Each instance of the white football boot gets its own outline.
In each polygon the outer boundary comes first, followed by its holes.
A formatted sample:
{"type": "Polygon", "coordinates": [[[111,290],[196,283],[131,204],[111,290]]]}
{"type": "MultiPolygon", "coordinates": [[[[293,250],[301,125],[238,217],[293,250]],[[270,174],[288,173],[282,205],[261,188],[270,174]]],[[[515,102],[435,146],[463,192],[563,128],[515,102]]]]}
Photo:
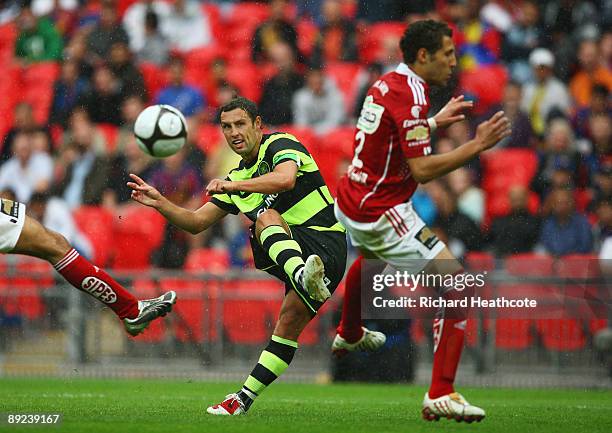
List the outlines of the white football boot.
{"type": "Polygon", "coordinates": [[[332,296],[325,284],[325,270],[324,265],[321,259],[318,255],[310,255],[307,259],[301,275],[301,281],[303,286],[306,290],[311,298],[319,302],[323,302],[332,296]]]}
{"type": "Polygon", "coordinates": [[[349,343],[337,333],[332,344],[332,353],[337,357],[341,357],[352,351],[374,352],[381,348],[386,343],[386,337],[384,333],[370,330],[365,327],[362,327],[363,333],[362,337],[356,343],[349,343]]]}
{"type": "Polygon", "coordinates": [[[478,407],[470,404],[461,394],[454,392],[435,399],[430,399],[428,393],[424,395],[422,414],[424,420],[431,421],[438,421],[441,417],[445,417],[449,419],[454,419],[458,422],[464,421],[468,423],[475,421],[479,422],[485,418],[485,411],[478,407]]]}

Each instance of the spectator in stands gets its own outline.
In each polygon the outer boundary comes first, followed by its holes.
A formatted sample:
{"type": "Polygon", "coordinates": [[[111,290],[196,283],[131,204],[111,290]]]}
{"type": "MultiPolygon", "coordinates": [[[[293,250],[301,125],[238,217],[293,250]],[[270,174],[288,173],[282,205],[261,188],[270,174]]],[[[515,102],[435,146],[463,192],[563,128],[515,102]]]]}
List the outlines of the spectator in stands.
{"type": "Polygon", "coordinates": [[[474,184],[473,174],[470,170],[464,167],[460,168],[448,174],[448,182],[453,193],[457,199],[457,207],[458,211],[464,214],[477,224],[481,225],[484,218],[484,210],[485,201],[484,192],[474,184]]]}
{"type": "Polygon", "coordinates": [[[360,116],[364,101],[370,88],[380,77],[383,73],[383,68],[382,64],[378,63],[373,63],[368,65],[366,73],[365,78],[359,88],[355,102],[352,115],[355,120],[360,116]]]}
{"type": "Polygon", "coordinates": [[[133,129],[136,119],[145,107],[145,103],[143,98],[137,95],[131,95],[124,100],[121,107],[121,112],[122,122],[118,131],[116,145],[113,153],[119,154],[123,153],[128,143],[134,135],[133,129]]]}
{"type": "Polygon", "coordinates": [[[573,121],[574,128],[578,136],[584,138],[590,138],[591,134],[589,128],[589,120],[592,115],[602,114],[612,118],[612,101],[610,98],[610,93],[606,87],[600,84],[596,84],[593,88],[591,100],[588,107],[584,107],[578,110],[575,115],[573,121]]]}
{"type": "Polygon", "coordinates": [[[27,203],[34,192],[43,192],[49,189],[51,183],[53,172],[53,161],[49,154],[44,152],[35,152],[33,148],[32,136],[32,132],[20,132],[15,135],[13,146],[13,155],[0,169],[0,190],[6,189],[10,189],[14,191],[19,202],[27,203]]]}
{"type": "Polygon", "coordinates": [[[142,0],[131,4],[126,10],[122,22],[129,36],[129,45],[133,53],[139,53],[145,47],[146,39],[146,34],[147,18],[147,14],[154,14],[162,34],[164,34],[163,23],[170,13],[170,3],[159,0],[142,0]]]}
{"type": "Polygon", "coordinates": [[[209,45],[213,42],[213,38],[208,17],[198,1],[192,0],[175,0],[171,5],[170,13],[162,21],[162,32],[168,39],[172,48],[183,53],[209,45]]]}
{"type": "Polygon", "coordinates": [[[403,21],[409,13],[417,13],[424,14],[435,9],[435,1],[431,0],[425,0],[414,2],[399,0],[358,0],[357,19],[365,21],[369,23],[385,21],[403,21]]]}
{"type": "Polygon", "coordinates": [[[148,10],[145,15],[144,34],[142,47],[137,52],[137,58],[140,63],[151,63],[160,66],[164,65],[167,63],[169,56],[169,43],[166,37],[162,35],[159,29],[159,19],[157,14],[152,10],[148,10]]]}
{"type": "Polygon", "coordinates": [[[573,191],[569,189],[556,189],[549,196],[551,213],[544,221],[540,235],[540,241],[546,252],[554,256],[562,256],[570,254],[584,254],[591,253],[593,249],[593,242],[591,228],[585,215],[575,211],[575,205],[573,191]]]}
{"type": "Polygon", "coordinates": [[[20,132],[31,132],[40,128],[34,118],[32,106],[26,102],[19,102],[14,109],[14,118],[13,125],[3,139],[2,150],[0,158],[0,165],[13,156],[12,147],[15,136],[20,132]]]}
{"type": "Polygon", "coordinates": [[[71,59],[68,59],[63,62],[59,79],[54,83],[53,96],[48,123],[61,125],[64,129],[67,125],[68,118],[73,109],[76,105],[78,100],[82,98],[90,92],[90,86],[88,80],[79,75],[79,66],[77,62],[71,59]]]}
{"type": "Polygon", "coordinates": [[[313,67],[306,73],[306,85],[295,93],[293,100],[293,120],[295,125],[310,127],[318,134],[323,134],[342,124],[345,118],[345,111],[343,95],[338,89],[333,81],[326,77],[321,67],[313,67]]]}
{"type": "Polygon", "coordinates": [[[37,18],[33,13],[29,6],[24,6],[21,11],[16,21],[19,32],[15,45],[15,56],[23,62],[28,63],[51,61],[59,61],[62,55],[63,45],[62,38],[53,24],[48,18],[44,17],[37,18]]]}
{"type": "Polygon", "coordinates": [[[288,4],[287,0],[271,0],[269,8],[270,10],[270,17],[257,28],[254,35],[252,43],[252,62],[259,63],[270,60],[268,52],[271,47],[278,42],[283,42],[290,46],[294,53],[295,59],[300,59],[300,56],[297,44],[297,32],[293,24],[287,17],[287,8],[288,4]]]}
{"type": "Polygon", "coordinates": [[[260,107],[260,112],[264,122],[270,125],[278,125],[289,124],[293,122],[292,109],[293,96],[304,84],[304,80],[301,74],[296,70],[296,60],[291,47],[284,43],[277,43],[271,47],[269,51],[271,58],[278,69],[278,73],[264,84],[260,107]]]}
{"type": "Polygon", "coordinates": [[[532,147],[534,138],[533,131],[529,117],[521,108],[522,87],[518,82],[510,81],[505,86],[502,104],[495,107],[486,115],[488,119],[495,111],[503,110],[511,122],[512,126],[512,132],[510,136],[503,139],[495,146],[495,149],[508,148],[521,148],[532,147]]]}
{"type": "Polygon", "coordinates": [[[64,1],[60,0],[31,0],[31,7],[35,16],[47,16],[53,23],[59,34],[66,40],[70,38],[76,29],[77,23],[77,17],[79,5],[79,1],[71,0],[64,1]]]}
{"type": "Polygon", "coordinates": [[[142,74],[134,64],[130,50],[127,43],[123,42],[114,42],[111,47],[109,62],[110,68],[117,79],[123,99],[130,95],[137,95],[146,99],[147,95],[142,74]]]}
{"type": "Polygon", "coordinates": [[[599,171],[595,174],[593,182],[593,201],[596,203],[602,200],[612,200],[612,163],[607,163],[601,167],[600,167],[599,171]]]}
{"type": "MultiPolygon", "coordinates": [[[[79,136],[81,140],[87,141],[91,140],[91,147],[97,155],[107,155],[107,141],[104,135],[92,122],[86,109],[81,106],[77,106],[70,114],[67,127],[62,136],[62,142],[59,150],[61,155],[65,148],[69,147],[75,140],[74,136],[79,136]],[[89,134],[91,134],[91,138],[88,138],[89,134]]],[[[58,168],[57,163],[55,168],[58,168]]]]}
{"type": "Polygon", "coordinates": [[[598,84],[606,87],[609,93],[612,89],[612,71],[603,64],[603,60],[596,40],[587,40],[581,42],[579,46],[578,53],[579,69],[570,82],[570,90],[573,98],[579,108],[585,107],[590,105],[594,86],[598,84]]]}
{"type": "Polygon", "coordinates": [[[607,267],[610,268],[610,260],[612,260],[612,199],[608,198],[609,199],[603,199],[596,203],[595,209],[598,221],[594,231],[596,240],[595,252],[598,253],[600,260],[607,260],[607,267]]]}
{"type": "Polygon", "coordinates": [[[529,62],[532,67],[535,80],[527,84],[523,88],[523,93],[521,105],[522,110],[529,115],[533,130],[539,137],[544,135],[547,123],[552,115],[556,113],[561,113],[566,116],[569,113],[571,102],[566,86],[553,75],[553,68],[555,60],[553,55],[549,50],[542,48],[537,48],[529,55],[529,62]]]}
{"type": "Polygon", "coordinates": [[[110,171],[110,164],[107,156],[95,148],[96,144],[96,130],[84,110],[75,110],[70,120],[70,141],[61,148],[56,163],[56,182],[53,186],[51,194],[61,196],[72,210],[82,205],[97,205],[101,203],[103,193],[106,189],[110,171]]]}
{"type": "Polygon", "coordinates": [[[497,29],[483,20],[480,16],[480,10],[483,2],[480,0],[468,0],[464,2],[458,2],[455,6],[459,9],[463,9],[457,16],[458,33],[454,36],[460,38],[461,42],[458,46],[458,63],[460,70],[465,71],[473,70],[482,66],[496,64],[499,58],[501,49],[501,36],[497,29]]]}
{"type": "Polygon", "coordinates": [[[129,174],[132,173],[137,175],[144,179],[150,178],[153,172],[158,169],[161,163],[140,150],[134,135],[130,133],[121,151],[116,153],[111,162],[110,174],[107,189],[104,194],[103,205],[111,209],[130,203],[131,189],[127,187],[126,183],[130,181],[129,174]]]}
{"type": "Polygon", "coordinates": [[[433,182],[427,189],[436,206],[438,212],[433,226],[448,239],[447,244],[456,257],[461,257],[468,251],[477,251],[481,249],[482,243],[482,234],[478,226],[467,216],[458,210],[456,197],[445,182],[442,181],[433,182]]]}
{"type": "Polygon", "coordinates": [[[531,252],[537,243],[539,236],[541,222],[539,217],[532,215],[527,208],[529,191],[523,186],[515,185],[509,189],[508,194],[510,205],[510,214],[500,217],[495,218],[492,222],[488,237],[494,252],[497,257],[504,257],[508,255],[514,254],[531,252]]]}
{"type": "Polygon", "coordinates": [[[71,211],[66,202],[58,197],[50,196],[46,193],[37,192],[32,195],[26,209],[28,215],[41,222],[47,228],[55,231],[63,235],[74,248],[82,255],[89,258],[93,257],[93,247],[90,241],[78,228],[75,222],[71,211]]]}
{"type": "Polygon", "coordinates": [[[427,191],[428,185],[419,185],[416,190],[411,199],[413,207],[417,213],[421,218],[428,226],[432,226],[437,216],[437,209],[433,200],[427,191]]]}
{"type": "Polygon", "coordinates": [[[342,11],[342,5],[340,0],[325,0],[322,5],[322,10],[323,22],[319,28],[319,32],[316,39],[312,56],[311,63],[320,64],[336,61],[346,61],[353,62],[358,60],[356,28],[352,22],[343,16],[342,11]]]}
{"type": "Polygon", "coordinates": [[[128,43],[129,39],[122,25],[117,18],[117,14],[115,4],[110,0],[104,0],[102,3],[99,22],[92,30],[87,37],[87,49],[89,54],[92,58],[94,64],[106,61],[109,57],[112,44],[118,42],[128,43]]]}
{"type": "MultiPolygon", "coordinates": [[[[612,70],[612,29],[608,28],[601,37],[600,42],[600,50],[602,58],[602,62],[604,66],[608,68],[608,70],[612,70]]],[[[612,15],[612,6],[609,10],[612,15]]]]}
{"type": "Polygon", "coordinates": [[[612,118],[606,113],[594,114],[589,117],[589,127],[591,139],[588,153],[584,156],[586,168],[588,172],[589,179],[592,183],[594,174],[600,171],[603,166],[612,163],[612,118]]]}
{"type": "Polygon", "coordinates": [[[538,152],[539,163],[537,171],[532,181],[531,188],[543,198],[546,196],[550,189],[553,178],[553,173],[557,170],[561,169],[570,172],[570,179],[578,179],[581,162],[581,157],[576,149],[575,145],[573,132],[568,122],[563,119],[555,119],[551,123],[549,127],[543,149],[538,152]]]}
{"type": "Polygon", "coordinates": [[[90,58],[87,51],[87,41],[85,33],[77,33],[68,41],[65,52],[65,59],[75,62],[78,66],[78,76],[91,82],[91,78],[93,75],[93,67],[90,61],[90,58]]]}
{"type": "Polygon", "coordinates": [[[204,96],[199,89],[185,83],[184,78],[184,60],[180,57],[176,56],[171,58],[168,68],[170,84],[161,90],[155,99],[155,103],[172,105],[181,111],[187,117],[192,117],[201,114],[206,106],[206,101],[204,96]]]}
{"type": "Polygon", "coordinates": [[[83,106],[86,110],[91,120],[95,123],[106,123],[118,126],[121,124],[121,115],[120,108],[124,98],[122,93],[120,84],[113,72],[107,64],[101,64],[95,68],[93,79],[93,86],[91,91],[80,98],[77,105],[83,106]]]}
{"type": "MultiPolygon", "coordinates": [[[[170,157],[163,159],[161,165],[152,172],[147,182],[159,190],[174,203],[180,206],[187,206],[203,192],[203,188],[197,168],[186,160],[188,150],[184,146],[178,153],[170,157]]],[[[170,224],[167,224],[162,244],[156,254],[155,262],[157,266],[164,268],[179,268],[183,266],[189,250],[190,244],[186,233],[170,224]]]]}
{"type": "Polygon", "coordinates": [[[532,77],[530,66],[528,62],[529,55],[534,49],[543,45],[545,41],[542,29],[538,26],[539,18],[539,11],[537,3],[533,0],[529,0],[520,2],[516,22],[514,22],[504,36],[502,44],[502,52],[501,59],[507,62],[511,78],[518,82],[525,82],[532,77]]]}

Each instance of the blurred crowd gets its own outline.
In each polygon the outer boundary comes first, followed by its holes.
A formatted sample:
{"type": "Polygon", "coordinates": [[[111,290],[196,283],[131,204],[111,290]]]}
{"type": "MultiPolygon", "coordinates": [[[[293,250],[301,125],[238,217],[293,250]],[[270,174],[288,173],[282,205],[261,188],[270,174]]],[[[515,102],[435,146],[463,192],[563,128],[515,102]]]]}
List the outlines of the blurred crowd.
{"type": "MultiPolygon", "coordinates": [[[[354,125],[367,89],[382,74],[393,70],[401,60],[398,43],[405,26],[424,17],[444,20],[451,25],[459,59],[456,74],[447,88],[432,88],[432,112],[436,111],[453,95],[463,94],[476,103],[468,119],[436,134],[434,151],[447,152],[471,138],[476,125],[501,107],[512,121],[513,133],[493,150],[440,180],[421,186],[414,197],[415,209],[460,258],[473,251],[490,251],[498,257],[535,251],[552,255],[587,254],[612,259],[612,101],[612,0],[574,0],[526,1],[492,0],[271,0],[264,2],[173,0],[6,0],[0,8],[0,67],[3,72],[0,107],[0,194],[29,204],[30,213],[66,235],[84,253],[94,257],[97,246],[81,222],[70,218],[82,208],[95,206],[119,217],[131,207],[127,173],[137,173],[179,205],[196,208],[206,200],[203,189],[210,178],[223,177],[239,160],[224,143],[216,123],[218,107],[240,94],[258,102],[267,129],[294,132],[315,155],[332,190],[351,158],[354,125]],[[188,118],[189,144],[174,157],[154,161],[139,150],[131,129],[139,111],[153,102],[177,106],[188,118]]],[[[191,252],[207,247],[226,252],[229,265],[249,267],[251,260],[245,220],[233,218],[209,232],[192,238],[168,225],[151,255],[153,266],[182,268],[191,252]]]]}

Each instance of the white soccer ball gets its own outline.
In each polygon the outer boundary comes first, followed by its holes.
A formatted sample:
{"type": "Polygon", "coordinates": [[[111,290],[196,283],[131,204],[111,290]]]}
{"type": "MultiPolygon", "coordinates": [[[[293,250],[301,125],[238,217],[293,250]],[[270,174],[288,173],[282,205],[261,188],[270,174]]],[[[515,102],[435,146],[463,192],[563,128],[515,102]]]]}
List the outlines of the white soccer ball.
{"type": "Polygon", "coordinates": [[[140,113],[134,125],[134,133],[138,144],[141,150],[149,155],[160,158],[171,156],[179,151],[185,145],[187,134],[187,124],[184,116],[179,110],[169,105],[163,105],[159,105],[149,106],[140,113]]]}

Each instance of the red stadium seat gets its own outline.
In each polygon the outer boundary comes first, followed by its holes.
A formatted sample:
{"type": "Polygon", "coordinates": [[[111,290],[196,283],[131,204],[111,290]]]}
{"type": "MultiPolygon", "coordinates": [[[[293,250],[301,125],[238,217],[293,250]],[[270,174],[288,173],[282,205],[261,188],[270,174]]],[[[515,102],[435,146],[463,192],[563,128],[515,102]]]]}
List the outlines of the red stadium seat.
{"type": "Polygon", "coordinates": [[[359,36],[358,48],[359,50],[359,58],[365,63],[371,63],[379,60],[380,52],[383,45],[384,38],[390,36],[401,38],[406,28],[406,24],[402,22],[397,22],[392,21],[388,22],[380,22],[369,25],[363,28],[359,36]]]}
{"type": "Polygon", "coordinates": [[[31,104],[36,121],[40,124],[46,124],[51,106],[53,95],[53,84],[59,75],[60,67],[58,63],[54,62],[43,62],[34,64],[24,68],[21,80],[23,87],[23,92],[22,99],[31,104]]]}
{"type": "Polygon", "coordinates": [[[163,68],[151,63],[141,63],[138,68],[142,74],[145,86],[150,99],[152,100],[156,97],[158,92],[168,83],[168,74],[163,68]]]}
{"type": "Polygon", "coordinates": [[[207,272],[221,274],[228,270],[230,266],[230,257],[229,252],[225,249],[203,248],[190,250],[185,262],[184,269],[191,272],[207,272]]]}
{"type": "Polygon", "coordinates": [[[495,258],[492,254],[484,252],[477,252],[471,251],[466,254],[465,259],[465,263],[468,270],[480,272],[485,271],[491,271],[495,269],[495,258]]]}
{"type": "Polygon", "coordinates": [[[270,337],[273,326],[277,319],[281,304],[284,287],[280,281],[272,280],[258,280],[254,281],[242,280],[234,280],[226,283],[223,288],[223,319],[224,329],[230,342],[238,344],[249,344],[258,345],[267,341],[270,337]]]}
{"type": "Polygon", "coordinates": [[[554,271],[554,261],[553,257],[547,255],[530,253],[525,253],[508,256],[505,261],[505,266],[506,270],[510,275],[527,276],[552,276],[554,271]]]}
{"type": "Polygon", "coordinates": [[[200,149],[208,155],[212,155],[219,145],[223,145],[225,140],[220,127],[218,124],[200,124],[198,127],[198,135],[196,143],[200,149]]]}
{"type": "Polygon", "coordinates": [[[137,207],[129,207],[122,211],[115,222],[114,227],[115,254],[113,258],[112,265],[113,269],[131,270],[146,269],[151,266],[151,254],[161,243],[163,238],[166,221],[158,212],[151,208],[137,207]]]}
{"type": "Polygon", "coordinates": [[[573,319],[544,319],[537,321],[537,328],[542,340],[544,347],[553,351],[575,351],[585,348],[586,339],[580,321],[573,319]]]}
{"type": "Polygon", "coordinates": [[[348,158],[352,158],[354,151],[354,142],[356,131],[353,126],[346,126],[337,128],[328,132],[318,139],[318,143],[322,152],[337,152],[348,158]]]}
{"type": "Polygon", "coordinates": [[[506,319],[503,318],[495,320],[495,344],[498,349],[507,350],[524,350],[530,347],[533,341],[533,337],[531,331],[532,325],[532,321],[528,319],[506,319]]]}
{"type": "Polygon", "coordinates": [[[118,134],[119,130],[117,126],[112,124],[106,123],[100,123],[95,126],[100,130],[103,135],[106,141],[106,148],[109,153],[114,152],[117,142],[118,134]]]}
{"type": "Polygon", "coordinates": [[[310,20],[306,19],[301,19],[297,24],[297,29],[298,41],[297,41],[299,52],[308,57],[312,54],[318,33],[318,28],[314,22],[310,20]]]}
{"type": "Polygon", "coordinates": [[[481,65],[477,68],[469,71],[462,71],[459,76],[459,86],[462,93],[472,95],[476,97],[477,102],[474,106],[473,114],[482,115],[489,111],[495,105],[501,103],[504,88],[508,79],[508,74],[505,66],[499,65],[481,65]]]}
{"type": "Polygon", "coordinates": [[[259,102],[263,88],[263,84],[261,81],[259,71],[257,66],[249,61],[245,61],[241,62],[234,62],[227,65],[227,80],[235,85],[238,89],[241,95],[256,102],[259,102]]]}
{"type": "Polygon", "coordinates": [[[333,62],[327,64],[325,67],[325,71],[330,78],[334,81],[344,97],[345,102],[345,106],[347,113],[352,112],[353,107],[357,92],[360,74],[363,70],[363,68],[359,63],[341,62],[333,62]]]}
{"type": "Polygon", "coordinates": [[[80,231],[89,238],[94,249],[94,253],[93,262],[103,267],[108,264],[112,256],[114,247],[113,234],[113,228],[115,217],[110,211],[105,208],[98,206],[81,206],[73,211],[73,217],[80,231]]]}
{"type": "Polygon", "coordinates": [[[159,281],[163,292],[170,290],[176,291],[179,300],[173,309],[176,337],[180,342],[201,343],[207,341],[214,341],[217,337],[216,323],[217,307],[217,282],[208,282],[175,278],[163,278],[159,281]]]}

